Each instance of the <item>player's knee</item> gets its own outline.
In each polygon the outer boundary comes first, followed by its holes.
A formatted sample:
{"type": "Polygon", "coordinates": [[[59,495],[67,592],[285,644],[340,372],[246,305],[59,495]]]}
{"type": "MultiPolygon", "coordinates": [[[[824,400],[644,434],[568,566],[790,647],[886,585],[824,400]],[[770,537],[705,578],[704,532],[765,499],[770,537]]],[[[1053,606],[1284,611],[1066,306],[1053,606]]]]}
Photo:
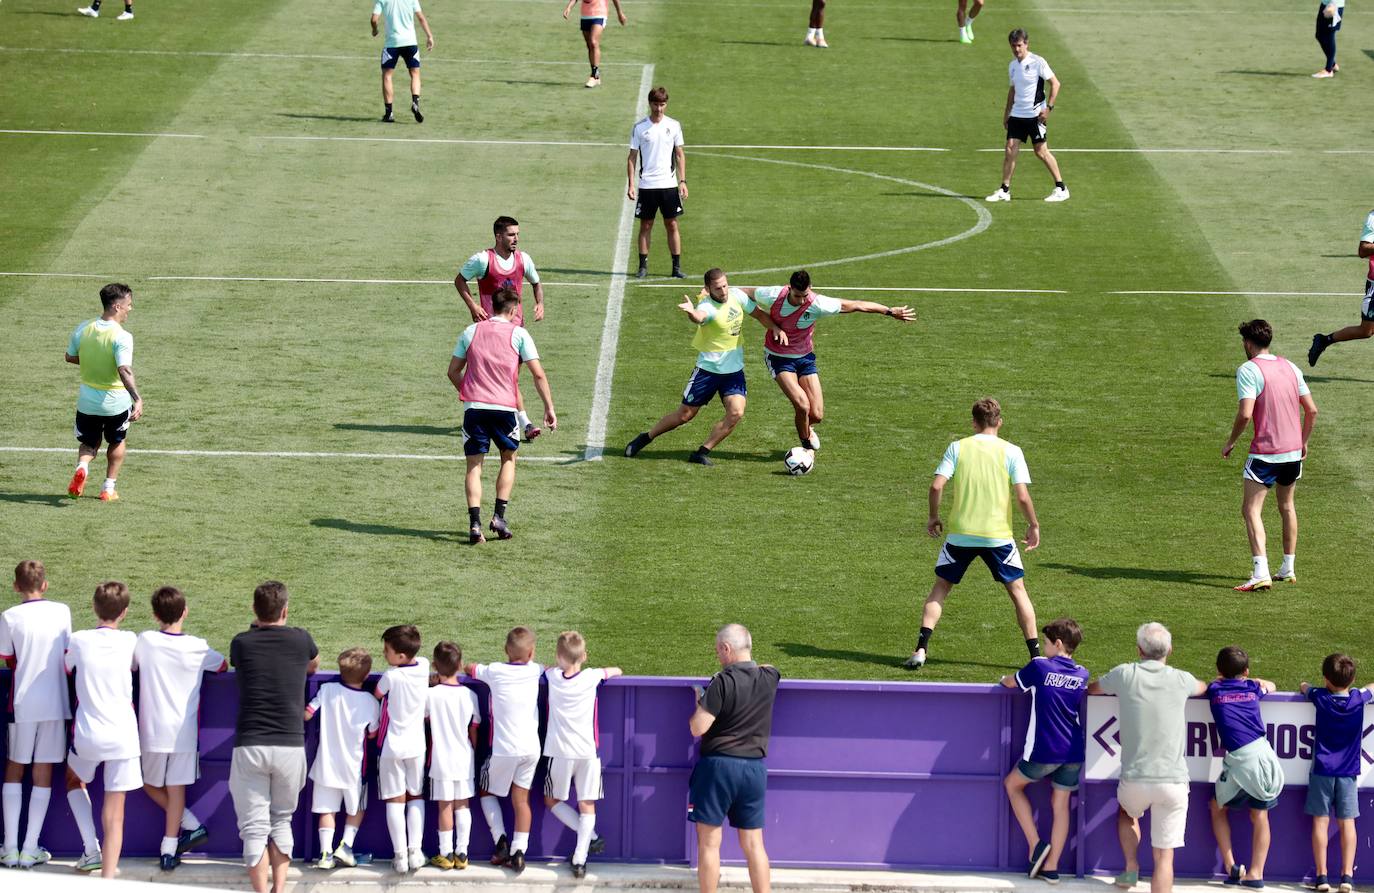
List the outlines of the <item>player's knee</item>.
{"type": "Polygon", "coordinates": [[[694,418],[698,411],[698,407],[684,406],[679,409],[678,418],[679,424],[685,424],[694,418]]]}
{"type": "Polygon", "coordinates": [[[1374,337],[1374,320],[1362,320],[1359,327],[1361,338],[1367,338],[1374,337]]]}
{"type": "Polygon", "coordinates": [[[732,427],[738,424],[742,419],[744,415],[744,409],[742,408],[735,408],[727,409],[724,420],[726,424],[732,427]]]}
{"type": "Polygon", "coordinates": [[[556,806],[559,801],[555,798],[550,796],[545,796],[544,799],[545,806],[550,809],[556,806]]]}

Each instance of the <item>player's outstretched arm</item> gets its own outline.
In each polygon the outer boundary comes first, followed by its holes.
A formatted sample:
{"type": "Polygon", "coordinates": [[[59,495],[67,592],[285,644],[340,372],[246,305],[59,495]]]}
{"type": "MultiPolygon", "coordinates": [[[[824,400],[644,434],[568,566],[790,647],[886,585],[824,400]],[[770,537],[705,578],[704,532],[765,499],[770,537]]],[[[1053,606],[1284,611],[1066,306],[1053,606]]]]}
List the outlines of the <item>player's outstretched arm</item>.
{"type": "Polygon", "coordinates": [[[527,364],[531,372],[537,392],[545,408],[544,415],[544,423],[550,430],[557,430],[557,420],[548,379],[538,360],[529,360],[527,364]]]}
{"type": "Polygon", "coordinates": [[[910,322],[916,320],[916,314],[914,309],[905,306],[897,307],[892,307],[875,302],[856,300],[841,300],[841,313],[861,312],[866,313],[878,313],[895,318],[900,321],[910,322]]]}
{"type": "Polygon", "coordinates": [[[1015,484],[1013,488],[1018,507],[1027,521],[1028,528],[1026,538],[1023,542],[1027,551],[1032,551],[1040,545],[1040,527],[1027,484],[1015,484]]]}
{"type": "Polygon", "coordinates": [[[700,325],[706,321],[707,316],[706,311],[699,309],[692,303],[692,299],[688,296],[684,296],[684,300],[677,305],[694,324],[700,325]]]}

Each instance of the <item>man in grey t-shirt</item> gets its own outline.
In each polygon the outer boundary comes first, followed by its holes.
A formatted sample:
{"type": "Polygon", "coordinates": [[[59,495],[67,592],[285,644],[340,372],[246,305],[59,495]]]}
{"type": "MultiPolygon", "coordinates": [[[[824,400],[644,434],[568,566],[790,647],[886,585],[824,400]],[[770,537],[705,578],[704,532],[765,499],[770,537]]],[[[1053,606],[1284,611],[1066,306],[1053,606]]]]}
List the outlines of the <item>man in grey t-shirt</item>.
{"type": "Polygon", "coordinates": [[[1173,850],[1184,845],[1189,779],[1185,758],[1187,699],[1205,693],[1206,685],[1187,672],[1167,666],[1166,661],[1172,650],[1171,633],[1161,624],[1152,621],[1139,627],[1136,638],[1140,662],[1119,665],[1089,686],[1089,694],[1117,694],[1122,752],[1118,792],[1118,831],[1126,866],[1116,884],[1128,889],[1139,880],[1139,817],[1150,810],[1154,869],[1151,879],[1151,893],[1168,893],[1173,887],[1173,850]]]}

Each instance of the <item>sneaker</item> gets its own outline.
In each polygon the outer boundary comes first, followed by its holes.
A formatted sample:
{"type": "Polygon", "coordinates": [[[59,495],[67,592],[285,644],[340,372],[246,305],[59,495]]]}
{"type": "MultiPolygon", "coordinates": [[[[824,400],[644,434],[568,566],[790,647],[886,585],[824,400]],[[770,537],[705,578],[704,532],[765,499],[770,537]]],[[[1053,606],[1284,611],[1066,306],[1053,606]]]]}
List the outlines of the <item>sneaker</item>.
{"type": "Polygon", "coordinates": [[[1052,192],[1043,200],[1047,202],[1062,202],[1070,199],[1070,192],[1065,188],[1056,186],[1052,192]]]}
{"type": "Polygon", "coordinates": [[[489,529],[498,536],[499,539],[505,540],[513,538],[513,534],[510,530],[506,520],[502,517],[494,516],[489,523],[489,529]]]}
{"type": "Polygon", "coordinates": [[[468,854],[465,852],[451,854],[449,857],[452,863],[452,867],[457,870],[462,870],[467,868],[469,864],[468,854]]]}
{"type": "Polygon", "coordinates": [[[1278,581],[1284,583],[1297,583],[1297,578],[1295,572],[1284,573],[1281,571],[1278,576],[1278,581]]]}
{"type": "Polygon", "coordinates": [[[454,867],[451,857],[443,854],[437,854],[429,859],[428,864],[432,867],[447,871],[453,869],[454,867]]]}
{"type": "Polygon", "coordinates": [[[127,10],[116,17],[116,21],[128,21],[134,19],[134,12],[127,10]]]}
{"type": "Polygon", "coordinates": [[[176,853],[179,856],[207,841],[210,836],[207,827],[202,824],[195,829],[188,831],[183,830],[179,835],[176,853]]]}
{"type": "Polygon", "coordinates": [[[164,854],[159,855],[159,866],[161,871],[166,872],[170,872],[176,869],[181,863],[180,857],[174,854],[164,854]]]}
{"type": "Polygon", "coordinates": [[[1245,865],[1236,864],[1231,867],[1228,875],[1224,880],[1224,884],[1230,886],[1238,886],[1243,879],[1245,871],[1245,865]]]}
{"type": "Polygon", "coordinates": [[[969,32],[967,25],[964,26],[959,29],[959,42],[966,45],[973,43],[973,38],[969,32]]]}
{"type": "Polygon", "coordinates": [[[975,40],[975,36],[973,28],[972,19],[968,19],[964,27],[967,36],[970,43],[975,40]]]}
{"type": "Polygon", "coordinates": [[[1027,875],[1030,878],[1035,878],[1038,874],[1044,863],[1047,859],[1050,851],[1050,847],[1048,842],[1042,840],[1035,845],[1030,856],[1030,863],[1027,875]]]}
{"type": "Polygon", "coordinates": [[[589,77],[584,85],[587,88],[595,88],[600,86],[601,81],[599,77],[589,77]]]}
{"type": "Polygon", "coordinates": [[[421,849],[417,848],[413,848],[408,851],[410,871],[416,871],[425,866],[427,860],[421,849]]]}
{"type": "Polygon", "coordinates": [[[988,202],[1001,202],[1006,201],[1008,202],[1012,200],[1009,190],[999,189],[987,196],[985,200],[988,202]]]}
{"type": "Polygon", "coordinates": [[[82,495],[88,476],[88,472],[86,468],[78,467],[69,483],[68,490],[68,496],[74,499],[78,498],[82,495]]]}
{"type": "Polygon", "coordinates": [[[1330,71],[1323,69],[1314,73],[1311,77],[1318,79],[1334,78],[1334,71],[1330,71]]]}
{"type": "Polygon", "coordinates": [[[44,864],[50,861],[51,857],[51,853],[43,847],[38,847],[32,850],[26,849],[20,851],[17,864],[20,869],[29,869],[37,865],[44,864]]]}
{"type": "Polygon", "coordinates": [[[1114,885],[1119,889],[1129,890],[1136,886],[1139,881],[1139,874],[1138,870],[1124,870],[1114,878],[1114,885]]]}
{"type": "Polygon", "coordinates": [[[470,525],[469,535],[470,539],[469,541],[470,545],[476,545],[486,542],[480,523],[470,525]]]}
{"type": "Polygon", "coordinates": [[[384,114],[381,120],[384,123],[395,123],[395,120],[393,112],[388,110],[384,114]]]}
{"type": "Polygon", "coordinates": [[[1334,342],[1327,334],[1318,333],[1313,336],[1311,345],[1307,354],[1308,362],[1310,367],[1315,367],[1322,353],[1334,342]]]}
{"type": "Polygon", "coordinates": [[[92,853],[84,853],[75,865],[75,870],[79,872],[89,872],[101,870],[102,864],[102,857],[101,852],[97,851],[92,853]]]}
{"type": "Polygon", "coordinates": [[[99,501],[108,502],[118,501],[120,497],[115,490],[105,490],[103,488],[99,496],[99,501]]]}
{"type": "Polygon", "coordinates": [[[1331,887],[1328,877],[1326,874],[1315,875],[1313,885],[1317,893],[1330,893],[1331,887]]]}
{"type": "Polygon", "coordinates": [[[685,279],[686,277],[680,268],[674,268],[670,274],[671,278],[678,279],[685,279]]]}
{"type": "Polygon", "coordinates": [[[17,868],[20,854],[18,850],[0,852],[0,866],[7,868],[17,868]]]}
{"type": "Polygon", "coordinates": [[[1245,879],[1240,882],[1240,885],[1245,888],[1254,889],[1262,889],[1265,887],[1265,883],[1263,879],[1245,879]]]}
{"type": "Polygon", "coordinates": [[[632,458],[638,454],[641,450],[651,442],[651,438],[646,431],[636,436],[624,449],[624,456],[632,458]]]}
{"type": "Polygon", "coordinates": [[[417,123],[423,123],[424,117],[420,109],[419,101],[412,100],[411,107],[411,111],[417,123]]]}
{"type": "Polygon", "coordinates": [[[813,451],[819,451],[821,447],[821,441],[818,434],[813,427],[809,441],[804,445],[813,451]]]}
{"type": "Polygon", "coordinates": [[[354,867],[359,863],[350,845],[341,843],[332,854],[334,862],[345,867],[354,867]]]}
{"type": "Polygon", "coordinates": [[[508,866],[517,875],[523,872],[526,863],[524,850],[512,852],[508,861],[508,866]]]}
{"type": "Polygon", "coordinates": [[[824,37],[817,37],[815,45],[818,48],[828,48],[829,46],[827,42],[824,37]]]}
{"type": "Polygon", "coordinates": [[[804,45],[807,46],[814,47],[818,46],[817,39],[814,34],[809,34],[804,40],[804,45]]]}
{"type": "Polygon", "coordinates": [[[587,867],[585,863],[571,863],[572,875],[576,879],[582,879],[586,877],[587,867]]]}
{"type": "Polygon", "coordinates": [[[524,442],[531,442],[542,434],[542,429],[532,423],[525,426],[523,430],[523,438],[524,442]]]}
{"type": "Polygon", "coordinates": [[[918,649],[903,663],[903,667],[907,669],[918,670],[922,668],[926,662],[927,658],[927,654],[925,649],[918,649]]]}
{"type": "Polygon", "coordinates": [[[394,871],[400,874],[407,874],[409,871],[409,861],[408,856],[404,853],[393,856],[393,867],[394,871]]]}
{"type": "Polygon", "coordinates": [[[636,278],[641,279],[647,278],[648,274],[647,266],[641,265],[638,269],[636,274],[636,278]]]}
{"type": "Polygon", "coordinates": [[[1353,893],[1353,876],[1351,875],[1342,874],[1340,877],[1339,889],[1339,893],[1353,893]]]}
{"type": "Polygon", "coordinates": [[[1036,877],[1054,886],[1059,883],[1060,877],[1057,870],[1048,870],[1042,869],[1036,877]]]}
{"type": "Polygon", "coordinates": [[[604,837],[598,835],[592,838],[589,844],[588,853],[598,855],[604,853],[607,845],[604,837]]]}
{"type": "Polygon", "coordinates": [[[88,7],[80,8],[76,11],[81,15],[93,18],[98,18],[99,14],[98,10],[88,7]]]}
{"type": "Polygon", "coordinates": [[[687,461],[692,464],[696,464],[710,467],[716,464],[710,460],[707,455],[699,452],[694,452],[688,456],[687,461]]]}
{"type": "Polygon", "coordinates": [[[495,865],[503,865],[507,863],[510,857],[509,850],[509,844],[507,836],[503,834],[496,843],[492,854],[490,858],[490,864],[495,865]]]}
{"type": "Polygon", "coordinates": [[[1244,583],[1237,586],[1233,587],[1233,591],[1246,592],[1268,590],[1272,588],[1272,578],[1251,578],[1244,583]]]}

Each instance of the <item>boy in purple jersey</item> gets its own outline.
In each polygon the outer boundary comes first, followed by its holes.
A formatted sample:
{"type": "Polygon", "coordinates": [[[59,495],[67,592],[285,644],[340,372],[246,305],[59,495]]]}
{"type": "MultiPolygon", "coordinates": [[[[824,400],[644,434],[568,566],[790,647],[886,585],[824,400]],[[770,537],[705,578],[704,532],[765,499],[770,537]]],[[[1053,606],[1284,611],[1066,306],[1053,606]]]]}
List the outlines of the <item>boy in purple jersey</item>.
{"type": "Polygon", "coordinates": [[[1314,705],[1316,715],[1315,746],[1305,810],[1312,818],[1312,844],[1315,867],[1314,887],[1321,893],[1329,891],[1327,863],[1329,817],[1334,809],[1340,834],[1342,866],[1339,887],[1340,893],[1351,893],[1357,840],[1355,819],[1359,816],[1356,780],[1361,770],[1361,746],[1365,705],[1374,700],[1374,684],[1351,691],[1356,671],[1355,661],[1346,654],[1334,653],[1324,659],[1322,669],[1325,687],[1314,687],[1302,682],[1299,689],[1314,705]]]}
{"type": "Polygon", "coordinates": [[[1014,675],[1003,676],[1000,684],[1032,694],[1032,713],[1022,758],[1003,781],[1014,814],[1030,845],[1029,878],[1039,877],[1051,884],[1059,883],[1058,862],[1068,837],[1070,794],[1077,789],[1085,753],[1085,731],[1082,714],[1090,673],[1071,658],[1082,639],[1080,626],[1071,618],[1060,618],[1043,627],[1044,656],[1036,657],[1014,675]],[[1053,785],[1052,802],[1053,823],[1049,843],[1040,838],[1025,788],[1047,777],[1053,785]]]}
{"type": "Polygon", "coordinates": [[[1266,730],[1259,704],[1260,699],[1276,690],[1275,684],[1266,680],[1249,678],[1249,657],[1239,646],[1226,646],[1218,653],[1216,664],[1220,676],[1208,685],[1206,693],[1221,742],[1226,751],[1223,760],[1223,770],[1216,783],[1214,796],[1210,802],[1211,821],[1225,869],[1229,872],[1225,884],[1259,889],[1264,887],[1263,872],[1270,843],[1270,831],[1267,811],[1275,807],[1284,784],[1284,775],[1277,756],[1266,737],[1266,730]],[[1249,808],[1252,825],[1252,860],[1249,870],[1234,860],[1229,821],[1225,811],[1229,808],[1249,808]]]}

